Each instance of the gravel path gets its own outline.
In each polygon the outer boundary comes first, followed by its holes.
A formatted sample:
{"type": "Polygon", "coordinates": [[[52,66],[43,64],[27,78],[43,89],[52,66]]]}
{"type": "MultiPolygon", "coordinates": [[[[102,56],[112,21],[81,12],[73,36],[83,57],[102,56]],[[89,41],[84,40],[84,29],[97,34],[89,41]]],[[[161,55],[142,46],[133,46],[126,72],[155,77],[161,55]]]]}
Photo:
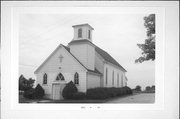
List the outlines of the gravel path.
{"type": "Polygon", "coordinates": [[[155,101],[155,93],[142,93],[140,94],[135,94],[130,96],[124,97],[116,98],[112,100],[110,100],[106,103],[154,103],[155,101]]]}

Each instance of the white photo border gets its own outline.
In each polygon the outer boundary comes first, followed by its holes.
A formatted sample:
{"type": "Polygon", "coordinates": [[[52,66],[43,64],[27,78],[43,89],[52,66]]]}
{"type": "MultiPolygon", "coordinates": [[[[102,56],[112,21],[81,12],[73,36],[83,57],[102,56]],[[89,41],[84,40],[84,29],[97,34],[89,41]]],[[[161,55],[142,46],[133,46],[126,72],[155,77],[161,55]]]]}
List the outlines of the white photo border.
{"type": "MultiPolygon", "coordinates": [[[[9,104],[11,110],[160,110],[164,109],[164,62],[165,56],[164,58],[165,46],[164,44],[165,40],[165,32],[164,28],[165,22],[165,8],[161,7],[138,7],[132,6],[123,7],[119,2],[115,3],[111,3],[105,2],[106,3],[94,2],[89,2],[87,3],[83,2],[79,2],[80,4],[76,2],[71,2],[70,6],[68,2],[59,2],[56,4],[38,4],[36,3],[31,6],[27,4],[23,5],[23,4],[12,3],[16,5],[9,6],[11,7],[10,13],[11,15],[10,21],[11,25],[11,32],[9,33],[10,37],[7,42],[3,42],[2,45],[8,45],[8,48],[10,48],[10,55],[7,55],[10,60],[11,74],[9,79],[6,80],[11,86],[1,91],[7,91],[8,95],[6,96],[2,95],[2,100],[10,100],[10,106],[9,104]],[[154,13],[156,16],[156,50],[155,73],[155,82],[156,88],[155,99],[155,103],[149,104],[120,104],[122,103],[116,104],[77,104],[56,104],[58,103],[52,104],[20,104],[18,100],[18,80],[18,76],[19,64],[18,66],[19,60],[19,42],[18,38],[19,38],[18,34],[19,28],[19,15],[22,14],[28,14],[26,13],[37,14],[94,14],[133,14],[131,13],[137,14],[150,13],[148,14],[154,13]]],[[[3,83],[6,81],[2,81],[3,85],[7,86],[7,83],[3,83]]],[[[6,56],[2,52],[2,56],[6,56]]],[[[37,2],[40,3],[42,2],[37,2]]]]}

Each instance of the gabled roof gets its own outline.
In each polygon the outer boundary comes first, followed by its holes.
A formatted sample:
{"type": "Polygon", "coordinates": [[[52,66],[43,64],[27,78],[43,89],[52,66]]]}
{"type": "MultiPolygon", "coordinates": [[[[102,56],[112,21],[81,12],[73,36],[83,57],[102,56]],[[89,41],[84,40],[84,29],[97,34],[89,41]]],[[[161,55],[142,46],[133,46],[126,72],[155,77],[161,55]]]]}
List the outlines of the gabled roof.
{"type": "MultiPolygon", "coordinates": [[[[60,47],[63,47],[67,50],[68,50],[64,45],[60,44],[47,58],[46,59],[35,71],[34,73],[37,73],[41,68],[53,55],[60,47]]],[[[69,51],[71,50],[68,51],[80,64],[81,65],[87,70],[87,68],[83,65],[82,64],[82,63],[78,61],[76,57],[74,57],[69,51]]]]}
{"type": "MultiPolygon", "coordinates": [[[[113,64],[124,70],[126,73],[126,71],[114,58],[105,51],[100,48],[99,47],[95,45],[91,42],[88,40],[85,39],[81,40],[74,40],[69,43],[69,44],[76,43],[89,43],[95,47],[95,50],[104,60],[113,64]]],[[[84,67],[87,71],[99,74],[101,74],[95,67],[95,70],[91,70],[86,68],[74,55],[70,52],[70,48],[65,46],[61,44],[53,51],[53,52],[40,66],[36,69],[35,74],[45,63],[45,61],[46,63],[48,59],[54,54],[57,49],[59,49],[60,46],[63,46],[76,60],[77,61],[84,67]]]]}
{"type": "Polygon", "coordinates": [[[103,57],[104,59],[105,60],[119,67],[125,71],[126,72],[127,72],[114,58],[105,51],[100,48],[96,46],[95,51],[103,57]]]}
{"type": "Polygon", "coordinates": [[[40,68],[47,62],[50,58],[59,48],[60,47],[62,46],[63,47],[72,55],[70,56],[73,56],[75,60],[81,64],[88,72],[92,72],[100,75],[102,74],[95,68],[95,70],[91,70],[86,68],[75,56],[71,53],[69,48],[61,44],[50,54],[50,55],[40,66],[36,69],[34,73],[37,73],[40,68]]]}
{"type": "Polygon", "coordinates": [[[95,45],[95,51],[100,55],[101,55],[104,60],[113,64],[124,70],[126,72],[127,72],[114,58],[105,51],[100,48],[88,40],[84,39],[82,40],[73,40],[68,44],[82,43],[89,43],[93,45],[94,47],[95,45]]]}

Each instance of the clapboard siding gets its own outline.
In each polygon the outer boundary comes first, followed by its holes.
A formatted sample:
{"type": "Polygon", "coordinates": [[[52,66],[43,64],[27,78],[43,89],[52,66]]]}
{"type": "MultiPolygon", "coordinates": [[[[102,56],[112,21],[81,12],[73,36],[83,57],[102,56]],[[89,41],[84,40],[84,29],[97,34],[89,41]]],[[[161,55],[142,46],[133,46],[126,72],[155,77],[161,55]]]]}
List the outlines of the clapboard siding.
{"type": "Polygon", "coordinates": [[[71,44],[70,47],[70,51],[83,65],[89,69],[94,70],[95,62],[95,51],[94,47],[88,44],[71,44]]]}
{"type": "Polygon", "coordinates": [[[71,55],[67,50],[62,47],[60,47],[48,60],[39,70],[37,73],[37,84],[39,83],[45,89],[46,95],[51,95],[52,93],[52,83],[56,81],[55,80],[58,74],[61,73],[62,73],[65,79],[65,81],[60,81],[63,83],[67,83],[72,80],[73,82],[74,80],[74,74],[77,72],[79,75],[79,83],[81,84],[77,85],[78,90],[84,92],[86,91],[86,69],[77,61],[71,55]],[[43,84],[43,77],[44,73],[46,73],[48,78],[47,84],[43,84]],[[62,55],[63,57],[63,59],[61,63],[60,64],[59,56],[62,55]],[[58,68],[62,67],[61,68],[61,69],[58,68]]]}
{"type": "Polygon", "coordinates": [[[100,87],[103,87],[104,85],[104,65],[102,57],[96,52],[95,55],[95,68],[99,71],[100,71],[102,75],[101,74],[100,81],[100,87]]]}
{"type": "Polygon", "coordinates": [[[80,26],[82,27],[78,27],[74,28],[74,36],[73,40],[79,40],[88,39],[88,40],[92,41],[92,31],[91,28],[90,28],[86,26],[80,26]],[[78,38],[78,29],[81,28],[82,28],[82,37],[80,38],[78,38]],[[91,35],[90,40],[88,37],[88,30],[90,30],[91,32],[90,37],[91,35]]]}
{"type": "Polygon", "coordinates": [[[96,75],[88,73],[87,76],[88,76],[87,79],[87,86],[88,90],[89,88],[93,88],[100,87],[100,76],[98,75],[96,75]]]}
{"type": "Polygon", "coordinates": [[[107,87],[121,87],[125,86],[126,79],[125,78],[125,72],[124,71],[119,69],[120,68],[117,68],[111,64],[109,63],[105,63],[104,68],[104,86],[107,87]],[[107,78],[108,76],[107,80],[108,78],[107,85],[106,82],[106,67],[108,69],[108,73],[107,78]],[[112,82],[113,80],[113,75],[112,77],[113,74],[113,70],[114,72],[114,86],[112,82]],[[118,83],[117,84],[118,80],[117,82],[118,78],[118,75],[119,73],[119,86],[118,83]]]}

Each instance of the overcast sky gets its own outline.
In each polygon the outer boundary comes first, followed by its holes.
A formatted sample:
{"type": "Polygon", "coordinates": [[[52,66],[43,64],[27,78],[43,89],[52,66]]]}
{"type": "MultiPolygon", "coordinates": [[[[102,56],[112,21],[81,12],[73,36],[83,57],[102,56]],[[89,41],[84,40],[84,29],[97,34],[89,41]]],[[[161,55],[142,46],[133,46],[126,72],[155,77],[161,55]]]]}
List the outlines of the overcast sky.
{"type": "Polygon", "coordinates": [[[144,22],[143,17],[149,14],[103,14],[87,14],[51,14],[24,14],[20,16],[20,17],[19,25],[20,23],[19,32],[19,67],[20,65],[19,75],[22,74],[27,78],[31,77],[35,78],[34,72],[38,67],[56,48],[60,43],[66,45],[72,40],[73,36],[73,30],[72,25],[88,23],[94,28],[92,39],[94,44],[106,51],[120,63],[127,71],[126,75],[128,79],[128,86],[134,88],[137,84],[143,87],[154,85],[155,81],[155,62],[148,61],[138,64],[133,63],[141,54],[141,50],[137,47],[137,43],[143,43],[146,38],[146,30],[144,26],[144,22]]]}

